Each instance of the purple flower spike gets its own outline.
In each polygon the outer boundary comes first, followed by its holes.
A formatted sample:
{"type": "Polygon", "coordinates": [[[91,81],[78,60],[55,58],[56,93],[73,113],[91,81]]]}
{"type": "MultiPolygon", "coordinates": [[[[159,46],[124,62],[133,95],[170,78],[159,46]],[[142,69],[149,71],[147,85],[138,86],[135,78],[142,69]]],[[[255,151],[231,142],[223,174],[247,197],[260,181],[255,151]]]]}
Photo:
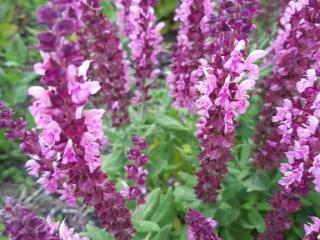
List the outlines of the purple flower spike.
{"type": "MultiPolygon", "coordinates": [[[[150,99],[148,92],[150,87],[155,85],[155,81],[160,72],[158,68],[158,56],[161,51],[162,36],[160,32],[164,25],[164,23],[156,23],[156,17],[154,11],[154,7],[157,1],[142,0],[130,1],[129,13],[125,20],[127,20],[126,27],[127,31],[126,33],[129,40],[129,45],[131,52],[131,59],[134,64],[135,72],[135,81],[136,90],[134,100],[136,103],[150,99]]],[[[127,11],[127,6],[123,6],[122,10],[127,11]]],[[[122,3],[126,3],[124,0],[122,3]]],[[[121,5],[121,2],[117,3],[121,5]]]]}
{"type": "Polygon", "coordinates": [[[206,40],[208,36],[209,25],[208,24],[214,16],[213,2],[209,0],[181,0],[180,6],[176,11],[175,21],[180,22],[180,27],[177,38],[177,44],[173,54],[171,67],[172,71],[167,78],[167,82],[170,89],[171,96],[174,100],[174,106],[188,109],[191,112],[195,112],[195,102],[197,98],[197,93],[196,86],[198,83],[198,77],[197,70],[200,65],[199,59],[205,58],[206,50],[206,40]]]}
{"type": "Polygon", "coordinates": [[[121,45],[120,39],[117,37],[115,29],[111,22],[100,12],[100,1],[92,0],[87,0],[86,4],[82,3],[81,8],[83,12],[81,19],[84,25],[83,30],[78,32],[78,36],[81,49],[89,58],[93,58],[88,74],[90,78],[98,80],[101,84],[103,97],[107,112],[111,115],[112,126],[117,127],[126,124],[130,121],[128,112],[130,83],[129,72],[129,64],[126,59],[126,54],[121,45]]]}
{"type": "Polygon", "coordinates": [[[147,148],[147,145],[144,139],[136,135],[131,137],[132,142],[135,147],[128,150],[127,154],[128,158],[134,163],[124,166],[127,174],[127,180],[133,183],[131,187],[125,182],[122,183],[122,195],[130,200],[135,200],[138,205],[146,203],[144,198],[147,193],[146,184],[146,178],[149,172],[144,168],[148,161],[148,157],[144,154],[141,151],[147,148]]]}
{"type": "Polygon", "coordinates": [[[185,219],[188,226],[188,240],[217,240],[221,239],[214,233],[215,226],[216,228],[217,223],[213,220],[204,216],[199,212],[193,209],[188,209],[185,219]]]}
{"type": "Polygon", "coordinates": [[[60,239],[57,233],[52,233],[50,230],[50,226],[46,223],[44,219],[40,218],[33,212],[29,209],[19,204],[14,203],[13,199],[7,198],[5,204],[5,206],[0,215],[0,216],[9,235],[10,239],[17,240],[21,239],[26,240],[38,240],[42,239],[51,240],[60,240],[60,239]]]}
{"type": "Polygon", "coordinates": [[[198,198],[211,203],[215,202],[224,176],[227,171],[226,165],[232,158],[231,149],[234,142],[234,135],[236,124],[236,117],[246,112],[249,102],[249,97],[248,93],[253,87],[259,76],[259,69],[255,62],[266,55],[265,51],[257,50],[247,56],[246,47],[249,33],[254,27],[252,23],[252,19],[256,12],[257,1],[253,0],[245,1],[220,1],[219,15],[215,18],[215,22],[209,30],[212,41],[208,45],[208,51],[212,57],[210,61],[200,60],[201,64],[196,72],[198,77],[205,78],[196,87],[199,93],[199,97],[196,102],[196,107],[199,117],[196,134],[199,139],[201,149],[200,158],[200,169],[197,173],[197,183],[195,187],[195,192],[198,198]]]}
{"type": "Polygon", "coordinates": [[[74,234],[74,229],[68,229],[64,222],[60,223],[62,224],[52,222],[48,217],[47,221],[42,218],[37,216],[33,211],[26,207],[18,203],[14,203],[13,199],[6,197],[4,209],[0,213],[0,217],[9,235],[10,239],[15,240],[89,240],[85,237],[81,238],[78,234],[74,234]]]}
{"type": "Polygon", "coordinates": [[[291,101],[285,98],[282,106],[276,108],[276,114],[272,119],[274,123],[278,126],[277,131],[280,143],[287,147],[284,153],[289,161],[281,164],[280,169],[283,175],[279,182],[280,190],[271,200],[272,211],[265,216],[266,230],[258,238],[262,240],[267,239],[273,240],[284,239],[285,231],[291,227],[290,217],[291,213],[298,211],[300,206],[300,202],[298,196],[305,196],[310,190],[311,183],[313,183],[316,191],[320,192],[320,127],[319,123],[320,111],[320,88],[317,73],[314,69],[309,69],[301,80],[296,82],[296,92],[297,96],[291,101]]]}
{"type": "Polygon", "coordinates": [[[261,88],[264,104],[260,117],[260,121],[256,129],[256,133],[254,141],[256,145],[254,157],[254,163],[257,168],[269,170],[279,167],[281,160],[285,158],[286,146],[281,140],[281,136],[278,134],[277,125],[271,120],[276,112],[276,108],[282,103],[283,99],[293,100],[296,95],[296,84],[304,75],[308,69],[313,68],[319,72],[320,68],[320,53],[319,49],[320,45],[320,37],[319,22],[318,18],[312,16],[319,16],[320,12],[320,5],[319,1],[288,1],[282,13],[279,23],[277,36],[271,47],[271,61],[273,64],[273,75],[263,80],[261,88]]]}

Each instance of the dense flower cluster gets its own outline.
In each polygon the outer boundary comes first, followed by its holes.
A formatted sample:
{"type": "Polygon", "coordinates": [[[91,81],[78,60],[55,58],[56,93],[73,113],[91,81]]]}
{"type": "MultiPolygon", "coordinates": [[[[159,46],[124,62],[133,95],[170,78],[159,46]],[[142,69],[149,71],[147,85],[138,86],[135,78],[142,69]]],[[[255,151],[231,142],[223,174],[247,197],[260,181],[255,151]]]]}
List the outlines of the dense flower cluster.
{"type": "MultiPolygon", "coordinates": [[[[81,55],[77,44],[70,41],[68,37],[75,32],[77,27],[81,26],[82,21],[76,17],[81,16],[80,1],[57,2],[52,0],[51,4],[40,7],[37,14],[39,21],[47,26],[49,31],[38,35],[43,62],[35,65],[35,71],[42,76],[41,81],[46,88],[35,86],[30,88],[28,92],[34,99],[30,111],[36,123],[36,130],[24,131],[21,147],[31,158],[26,165],[30,174],[39,178],[38,182],[42,184],[47,191],[60,193],[67,202],[73,203],[76,197],[82,197],[85,204],[92,206],[102,225],[117,239],[131,239],[133,231],[129,211],[126,207],[124,199],[116,190],[114,184],[106,182],[107,177],[100,169],[100,149],[106,142],[102,129],[102,118],[105,110],[98,109],[84,110],[89,96],[96,93],[100,89],[99,82],[89,81],[87,77],[87,71],[91,63],[90,59],[85,61],[81,55]]],[[[11,120],[12,112],[8,110],[1,103],[1,125],[8,129],[7,134],[10,138],[21,139],[20,131],[24,125],[19,119],[15,121],[11,120]]]]}
{"type": "Polygon", "coordinates": [[[258,78],[259,72],[258,66],[253,63],[265,55],[265,51],[259,50],[252,53],[246,58],[246,42],[249,32],[253,29],[252,18],[255,14],[257,5],[256,1],[221,1],[219,11],[220,15],[216,18],[215,26],[211,30],[212,42],[209,47],[212,58],[208,64],[204,59],[199,70],[204,76],[205,80],[197,86],[200,96],[196,103],[199,119],[197,126],[197,136],[199,139],[201,148],[200,159],[200,169],[197,174],[197,183],[195,187],[195,191],[198,198],[210,202],[215,202],[223,177],[227,171],[226,166],[227,162],[232,158],[231,153],[231,148],[233,144],[234,132],[236,124],[235,119],[236,116],[245,112],[248,106],[248,95],[247,91],[253,87],[258,78]],[[246,76],[247,80],[241,81],[246,76]]]}
{"type": "Polygon", "coordinates": [[[24,119],[20,118],[16,120],[13,119],[14,113],[15,112],[11,109],[6,107],[4,102],[0,100],[0,128],[5,129],[6,131],[6,137],[11,140],[20,140],[24,139],[25,135],[25,127],[26,125],[24,119]]]}
{"type": "Polygon", "coordinates": [[[74,234],[74,229],[68,229],[65,223],[63,221],[61,224],[52,222],[49,218],[45,220],[37,216],[33,211],[26,207],[20,204],[15,202],[10,198],[6,198],[5,203],[4,209],[0,210],[0,217],[11,240],[17,240],[87,240],[87,238],[81,237],[77,234],[74,234]]]}
{"type": "Polygon", "coordinates": [[[87,57],[93,60],[89,69],[88,76],[92,79],[100,81],[107,112],[110,112],[112,119],[112,126],[116,127],[129,122],[128,110],[129,100],[129,87],[130,83],[129,74],[129,63],[125,60],[126,55],[122,48],[120,41],[111,22],[101,13],[100,0],[87,0],[87,2],[81,4],[81,19],[84,25],[80,32],[78,30],[78,38],[81,45],[81,50],[86,53],[87,57]]]}
{"type": "Polygon", "coordinates": [[[202,215],[201,213],[193,209],[189,209],[186,215],[185,219],[188,226],[188,240],[217,240],[221,239],[214,233],[214,230],[216,226],[217,225],[215,221],[202,215]]]}
{"type": "MultiPolygon", "coordinates": [[[[150,86],[154,85],[154,81],[157,77],[159,73],[159,69],[156,69],[158,62],[158,56],[161,51],[161,46],[162,37],[160,32],[164,25],[163,23],[156,23],[156,19],[154,11],[154,7],[157,1],[151,0],[137,0],[130,3],[129,14],[126,18],[127,22],[126,25],[128,29],[127,36],[129,40],[129,46],[131,50],[131,57],[135,70],[135,83],[136,89],[134,101],[138,102],[150,99],[148,93],[150,86]]],[[[124,9],[127,9],[127,6],[123,6],[124,9]]]]}
{"type": "Polygon", "coordinates": [[[271,51],[272,55],[273,71],[273,75],[264,79],[262,88],[264,96],[263,99],[264,103],[262,111],[260,114],[260,121],[257,127],[255,139],[256,148],[254,157],[256,167],[266,169],[273,169],[280,165],[280,160],[284,158],[284,154],[286,147],[279,143],[280,137],[276,130],[275,124],[272,122],[272,118],[276,111],[276,107],[280,105],[283,99],[287,99],[291,100],[294,96],[296,82],[303,77],[308,68],[313,68],[319,71],[320,50],[319,52],[320,42],[320,32],[319,23],[320,5],[319,1],[295,0],[289,2],[283,13],[279,23],[279,28],[277,38],[273,43],[271,51]]]}
{"type": "Polygon", "coordinates": [[[146,183],[146,179],[148,172],[145,168],[145,166],[148,162],[148,158],[142,151],[146,149],[147,145],[145,140],[136,135],[131,138],[133,145],[136,147],[128,149],[127,156],[132,162],[132,164],[128,164],[125,168],[127,175],[127,179],[132,182],[132,186],[129,186],[127,183],[123,182],[122,195],[129,199],[136,201],[137,205],[145,203],[145,195],[147,194],[146,183]]]}
{"type": "Polygon", "coordinates": [[[197,93],[196,86],[198,83],[198,77],[197,70],[200,64],[199,59],[205,58],[206,48],[205,47],[209,29],[208,23],[212,20],[214,9],[213,2],[210,0],[182,0],[179,7],[176,12],[175,20],[180,22],[180,27],[177,38],[177,43],[172,58],[172,64],[171,66],[172,70],[167,78],[167,82],[170,89],[170,94],[174,101],[174,106],[186,108],[191,112],[195,112],[195,102],[197,98],[197,93]]]}
{"type": "Polygon", "coordinates": [[[129,36],[131,28],[130,23],[130,7],[132,3],[132,0],[114,0],[114,2],[117,8],[117,23],[119,30],[120,33],[124,36],[129,36]]]}
{"type": "Polygon", "coordinates": [[[320,234],[320,219],[316,217],[311,217],[312,223],[308,224],[305,224],[304,229],[305,229],[305,233],[304,240],[315,240],[319,238],[320,234]]]}
{"type": "Polygon", "coordinates": [[[295,199],[296,207],[291,207],[295,204],[288,204],[289,208],[279,205],[278,206],[272,205],[273,211],[267,215],[266,220],[267,229],[260,239],[282,239],[285,231],[290,227],[290,213],[299,210],[299,201],[297,197],[306,195],[310,191],[309,186],[313,181],[316,191],[320,192],[320,128],[319,124],[320,112],[320,88],[315,69],[309,69],[305,77],[298,81],[296,85],[298,96],[291,100],[285,99],[282,107],[278,107],[276,115],[272,119],[278,126],[277,132],[281,138],[280,142],[287,146],[286,156],[289,162],[281,164],[280,170],[283,175],[279,182],[281,187],[280,192],[272,199],[278,198],[280,203],[288,202],[288,199],[295,199]],[[279,217],[280,212],[285,216],[279,224],[279,217]],[[276,228],[278,233],[277,238],[273,237],[275,230],[276,228]],[[285,221],[287,224],[283,225],[285,221]]]}

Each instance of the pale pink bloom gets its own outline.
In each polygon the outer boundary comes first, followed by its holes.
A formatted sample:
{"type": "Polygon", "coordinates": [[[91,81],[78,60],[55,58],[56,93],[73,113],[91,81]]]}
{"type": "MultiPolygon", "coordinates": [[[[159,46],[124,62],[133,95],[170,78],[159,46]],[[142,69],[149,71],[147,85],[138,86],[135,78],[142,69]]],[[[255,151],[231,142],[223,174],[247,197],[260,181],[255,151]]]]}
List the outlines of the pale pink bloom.
{"type": "Polygon", "coordinates": [[[27,168],[28,174],[37,178],[39,177],[39,172],[40,166],[37,161],[38,160],[31,159],[26,162],[25,167],[27,168]]]}
{"type": "Polygon", "coordinates": [[[46,66],[48,63],[50,59],[50,54],[40,51],[40,54],[43,60],[43,63],[38,63],[34,64],[34,72],[41,76],[45,75],[46,67],[46,66]]]}
{"type": "Polygon", "coordinates": [[[294,146],[292,150],[287,152],[286,155],[288,159],[288,161],[291,165],[293,163],[295,159],[297,160],[304,159],[302,160],[307,160],[309,156],[309,147],[310,146],[301,144],[297,141],[295,141],[294,146]]]}
{"type": "Polygon", "coordinates": [[[95,170],[96,169],[101,166],[100,159],[100,151],[99,147],[101,146],[97,143],[97,137],[88,132],[85,132],[82,137],[80,144],[85,148],[85,155],[84,157],[89,168],[90,172],[94,172],[95,170]]]}
{"type": "Polygon", "coordinates": [[[318,237],[316,238],[319,238],[320,232],[320,219],[316,217],[311,217],[311,218],[313,222],[314,223],[305,224],[304,226],[305,234],[305,238],[303,239],[309,239],[307,240],[311,239],[311,235],[312,237],[314,233],[318,234],[318,237]]]}
{"type": "Polygon", "coordinates": [[[312,107],[314,110],[315,111],[314,114],[315,117],[320,118],[320,94],[319,92],[315,99],[313,104],[312,107]]]}
{"type": "Polygon", "coordinates": [[[84,115],[85,120],[84,123],[87,127],[88,131],[98,138],[101,139],[104,135],[102,128],[103,130],[103,118],[105,111],[102,109],[93,109],[85,112],[84,115]]]}
{"type": "Polygon", "coordinates": [[[68,207],[75,207],[76,205],[76,199],[74,193],[74,186],[70,185],[66,184],[68,183],[63,183],[63,188],[59,190],[58,191],[59,194],[61,194],[60,199],[66,202],[68,207]]]}
{"type": "Polygon", "coordinates": [[[285,187],[287,189],[285,190],[290,190],[294,184],[299,184],[301,181],[303,175],[304,165],[302,162],[297,169],[292,169],[292,166],[288,164],[282,164],[280,168],[280,171],[285,175],[279,180],[279,184],[285,187]]]}
{"type": "Polygon", "coordinates": [[[291,112],[291,110],[293,106],[291,101],[287,99],[284,99],[283,105],[282,107],[278,107],[276,108],[277,112],[275,116],[273,116],[272,121],[275,122],[280,122],[286,119],[288,119],[289,116],[292,115],[291,112]]]}
{"type": "Polygon", "coordinates": [[[249,55],[245,61],[245,70],[248,71],[248,75],[249,79],[256,80],[259,78],[259,69],[258,65],[254,64],[254,63],[267,55],[267,52],[263,50],[255,50],[249,55]]]}
{"type": "Polygon", "coordinates": [[[76,162],[76,157],[75,152],[73,147],[73,143],[71,139],[69,139],[65,147],[64,153],[63,154],[62,163],[64,164],[73,163],[71,162],[76,162]]]}
{"type": "MultiPolygon", "coordinates": [[[[69,65],[67,72],[68,87],[68,91],[71,96],[72,102],[76,104],[83,104],[87,101],[89,96],[94,94],[98,92],[101,88],[99,82],[95,81],[80,83],[77,81],[77,77],[79,77],[78,73],[77,72],[77,68],[73,65],[69,65]]],[[[88,67],[85,64],[83,68],[88,67]]]]}
{"type": "Polygon", "coordinates": [[[301,93],[304,92],[306,88],[308,88],[314,86],[315,81],[317,80],[316,73],[314,69],[311,69],[307,70],[307,78],[303,78],[299,81],[298,82],[297,81],[296,88],[300,94],[301,93]]]}
{"type": "Polygon", "coordinates": [[[39,143],[41,147],[43,153],[45,154],[51,149],[54,144],[60,141],[60,135],[62,131],[58,123],[52,120],[40,134],[39,137],[39,143]]]}
{"type": "Polygon", "coordinates": [[[315,134],[316,130],[317,129],[319,125],[319,119],[313,116],[309,116],[308,119],[308,124],[304,124],[303,127],[298,127],[297,129],[297,133],[300,138],[307,138],[315,134]]]}
{"type": "Polygon", "coordinates": [[[34,97],[35,99],[34,103],[29,108],[30,113],[31,113],[35,120],[37,127],[41,128],[45,128],[49,123],[52,119],[50,115],[49,113],[48,115],[48,110],[52,105],[50,98],[47,91],[43,88],[39,86],[33,86],[28,89],[28,93],[29,95],[34,97]]]}
{"type": "Polygon", "coordinates": [[[315,190],[318,192],[320,192],[320,154],[318,154],[314,159],[313,165],[310,169],[309,171],[311,172],[314,178],[313,182],[315,186],[315,190]]]}
{"type": "Polygon", "coordinates": [[[219,93],[219,97],[215,100],[215,105],[220,106],[224,108],[228,108],[229,106],[229,96],[230,98],[229,87],[230,77],[228,76],[223,87],[221,89],[219,93]]]}

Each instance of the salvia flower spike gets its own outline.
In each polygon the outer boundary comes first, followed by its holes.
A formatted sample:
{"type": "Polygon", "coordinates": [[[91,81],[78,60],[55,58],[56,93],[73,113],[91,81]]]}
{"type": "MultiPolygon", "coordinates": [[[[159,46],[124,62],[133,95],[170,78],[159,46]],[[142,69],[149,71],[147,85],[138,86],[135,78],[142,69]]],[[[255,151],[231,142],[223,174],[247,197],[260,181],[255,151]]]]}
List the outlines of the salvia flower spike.
{"type": "Polygon", "coordinates": [[[204,216],[199,212],[193,209],[188,209],[185,219],[188,227],[187,236],[188,234],[188,240],[220,240],[220,238],[214,233],[214,229],[216,228],[217,223],[213,220],[204,216]]]}
{"type": "Polygon", "coordinates": [[[206,52],[206,42],[209,31],[208,23],[212,20],[214,9],[213,2],[209,0],[182,0],[176,11],[175,20],[180,23],[180,27],[177,38],[177,42],[172,57],[171,71],[167,78],[167,82],[170,89],[170,94],[174,101],[174,106],[188,109],[191,113],[196,111],[195,103],[197,96],[197,91],[196,86],[198,83],[198,74],[197,70],[200,65],[199,59],[205,58],[206,52]]]}
{"type": "Polygon", "coordinates": [[[129,64],[126,58],[126,53],[122,48],[120,40],[117,36],[113,24],[101,12],[100,1],[94,0],[89,0],[85,3],[82,3],[80,7],[82,12],[81,19],[83,26],[80,31],[77,32],[78,40],[81,49],[87,58],[92,59],[88,73],[89,78],[99,80],[105,105],[106,105],[106,112],[111,115],[111,123],[112,127],[118,127],[129,122],[128,105],[129,107],[129,87],[130,83],[129,72],[129,64]]]}
{"type": "Polygon", "coordinates": [[[276,108],[282,103],[283,99],[291,100],[296,94],[295,88],[296,82],[300,80],[308,69],[312,68],[320,71],[319,58],[320,60],[320,34],[319,21],[317,17],[320,13],[320,1],[315,1],[295,0],[289,1],[284,9],[279,22],[277,36],[271,46],[270,60],[273,65],[273,74],[262,81],[263,108],[260,114],[260,120],[256,129],[256,133],[254,139],[255,147],[254,162],[255,166],[262,169],[270,170],[274,169],[280,165],[280,161],[285,158],[284,154],[286,147],[280,140],[276,125],[272,119],[276,112],[276,108]]]}
{"type": "Polygon", "coordinates": [[[258,239],[279,239],[284,237],[284,233],[290,226],[290,214],[300,209],[300,203],[299,196],[304,196],[310,191],[310,187],[313,183],[315,191],[320,191],[320,144],[319,140],[320,136],[320,127],[319,123],[320,111],[320,94],[319,79],[315,69],[309,69],[301,80],[296,82],[296,90],[297,96],[291,100],[284,99],[282,106],[277,108],[276,114],[272,119],[278,126],[277,131],[280,137],[280,141],[286,146],[285,154],[288,161],[281,164],[280,170],[284,176],[279,180],[280,190],[271,200],[272,211],[265,216],[266,230],[258,239]],[[278,233],[276,238],[274,232],[278,233]]]}
{"type": "Polygon", "coordinates": [[[142,152],[148,147],[144,139],[134,134],[131,139],[132,143],[133,143],[134,147],[129,149],[127,152],[127,157],[133,162],[126,165],[125,168],[127,175],[127,180],[133,184],[130,187],[128,183],[123,182],[122,192],[121,192],[123,196],[130,200],[134,200],[138,206],[145,203],[145,195],[147,194],[146,181],[147,176],[148,172],[145,168],[145,166],[149,160],[147,156],[142,152]]]}
{"type": "Polygon", "coordinates": [[[195,187],[195,193],[199,199],[212,203],[216,201],[217,195],[223,178],[227,171],[226,164],[232,159],[231,152],[231,148],[234,143],[234,135],[236,124],[236,117],[246,112],[249,102],[249,98],[248,91],[253,88],[259,75],[259,69],[255,62],[266,55],[265,51],[257,50],[247,56],[246,50],[248,35],[254,27],[252,21],[257,9],[257,2],[253,0],[249,1],[220,1],[220,5],[219,16],[215,18],[215,23],[210,30],[213,41],[208,47],[211,58],[210,61],[201,60],[201,64],[198,70],[198,75],[205,79],[196,86],[199,92],[199,97],[196,103],[197,110],[199,117],[196,134],[199,139],[201,148],[200,159],[200,169],[197,173],[197,183],[195,187]],[[221,28],[226,28],[222,32],[221,28]],[[242,18],[238,19],[241,14],[242,18]]]}
{"type": "Polygon", "coordinates": [[[121,194],[116,191],[114,184],[106,181],[107,176],[100,169],[100,148],[107,143],[102,130],[102,119],[105,111],[101,109],[94,109],[84,110],[90,96],[96,93],[100,90],[99,82],[90,80],[86,74],[93,60],[85,60],[77,44],[68,38],[83,26],[81,4],[89,4],[85,1],[53,1],[48,4],[39,8],[38,15],[39,21],[48,27],[48,31],[38,35],[43,62],[35,65],[35,70],[41,77],[43,87],[35,86],[29,88],[28,93],[34,99],[30,111],[36,123],[36,129],[29,131],[22,130],[24,125],[22,120],[12,121],[13,113],[1,104],[1,126],[7,129],[8,137],[23,141],[20,148],[32,158],[26,164],[30,174],[39,178],[38,182],[43,185],[46,190],[52,193],[60,193],[63,199],[72,205],[77,197],[81,197],[86,205],[93,207],[95,215],[99,218],[101,224],[117,239],[124,240],[131,239],[133,231],[129,211],[121,194]]]}
{"type": "Polygon", "coordinates": [[[0,217],[11,240],[17,240],[89,240],[85,237],[80,237],[78,234],[74,233],[74,229],[69,229],[66,225],[64,221],[61,223],[55,223],[49,218],[46,220],[38,216],[30,209],[16,202],[8,196],[5,200],[5,204],[4,208],[0,212],[0,217]]]}

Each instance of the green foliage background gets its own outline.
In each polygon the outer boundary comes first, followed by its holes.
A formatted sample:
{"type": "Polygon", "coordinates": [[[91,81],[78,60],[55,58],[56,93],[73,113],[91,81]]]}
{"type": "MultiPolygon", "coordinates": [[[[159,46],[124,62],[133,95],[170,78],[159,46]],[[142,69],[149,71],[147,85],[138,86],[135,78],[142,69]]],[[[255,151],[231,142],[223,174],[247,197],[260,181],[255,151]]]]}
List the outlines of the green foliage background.
{"type": "MultiPolygon", "coordinates": [[[[146,138],[149,145],[147,153],[150,158],[147,168],[149,172],[147,204],[139,207],[129,204],[133,212],[133,220],[136,231],[135,239],[152,240],[182,240],[186,239],[186,227],[184,223],[184,216],[187,208],[191,207],[199,210],[206,215],[218,221],[218,226],[217,230],[222,239],[229,240],[243,239],[248,240],[255,239],[256,235],[264,230],[263,216],[269,211],[268,199],[277,188],[277,184],[280,174],[276,172],[268,173],[257,171],[251,165],[252,138],[261,106],[261,99],[257,95],[252,95],[250,108],[246,114],[240,117],[237,132],[237,142],[233,149],[234,158],[228,166],[229,172],[226,176],[216,205],[208,205],[197,200],[193,192],[193,187],[195,183],[195,173],[199,165],[198,161],[199,145],[194,135],[196,118],[184,111],[171,108],[171,100],[168,94],[164,79],[159,79],[162,84],[161,88],[152,92],[152,98],[150,102],[142,106],[130,106],[130,117],[132,122],[129,126],[119,129],[110,129],[107,118],[104,130],[112,147],[108,154],[102,155],[103,171],[107,172],[110,179],[119,186],[124,174],[123,168],[127,161],[125,154],[130,144],[130,135],[138,134],[146,138]]],[[[36,34],[40,29],[36,23],[34,15],[36,7],[45,1],[42,0],[1,0],[0,8],[0,97],[17,111],[17,115],[25,117],[28,121],[28,125],[32,127],[33,123],[27,109],[29,102],[27,98],[26,91],[29,86],[37,83],[37,77],[33,72],[33,64],[39,60],[39,56],[36,46],[36,34]]],[[[14,182],[23,186],[33,184],[30,179],[26,184],[23,165],[26,159],[19,151],[17,145],[6,141],[0,131],[0,182],[14,182]]],[[[320,215],[320,203],[318,194],[312,191],[307,198],[302,199],[304,209],[295,215],[292,229],[288,231],[287,239],[301,239],[303,234],[303,225],[309,215],[320,215]]],[[[178,28],[172,21],[173,12],[177,4],[176,0],[160,0],[156,12],[159,19],[168,23],[163,33],[172,34],[178,28]]],[[[274,32],[274,20],[272,24],[257,21],[257,29],[253,39],[252,49],[261,48],[266,48],[274,32]]],[[[104,230],[92,225],[87,225],[82,234],[93,240],[102,240],[113,239],[104,230]]],[[[116,17],[116,13],[111,3],[103,0],[104,11],[108,17],[114,21],[116,17]]],[[[270,74],[271,69],[267,68],[262,71],[261,80],[264,75],[270,74]]],[[[272,2],[264,1],[262,7],[272,2]]]]}

